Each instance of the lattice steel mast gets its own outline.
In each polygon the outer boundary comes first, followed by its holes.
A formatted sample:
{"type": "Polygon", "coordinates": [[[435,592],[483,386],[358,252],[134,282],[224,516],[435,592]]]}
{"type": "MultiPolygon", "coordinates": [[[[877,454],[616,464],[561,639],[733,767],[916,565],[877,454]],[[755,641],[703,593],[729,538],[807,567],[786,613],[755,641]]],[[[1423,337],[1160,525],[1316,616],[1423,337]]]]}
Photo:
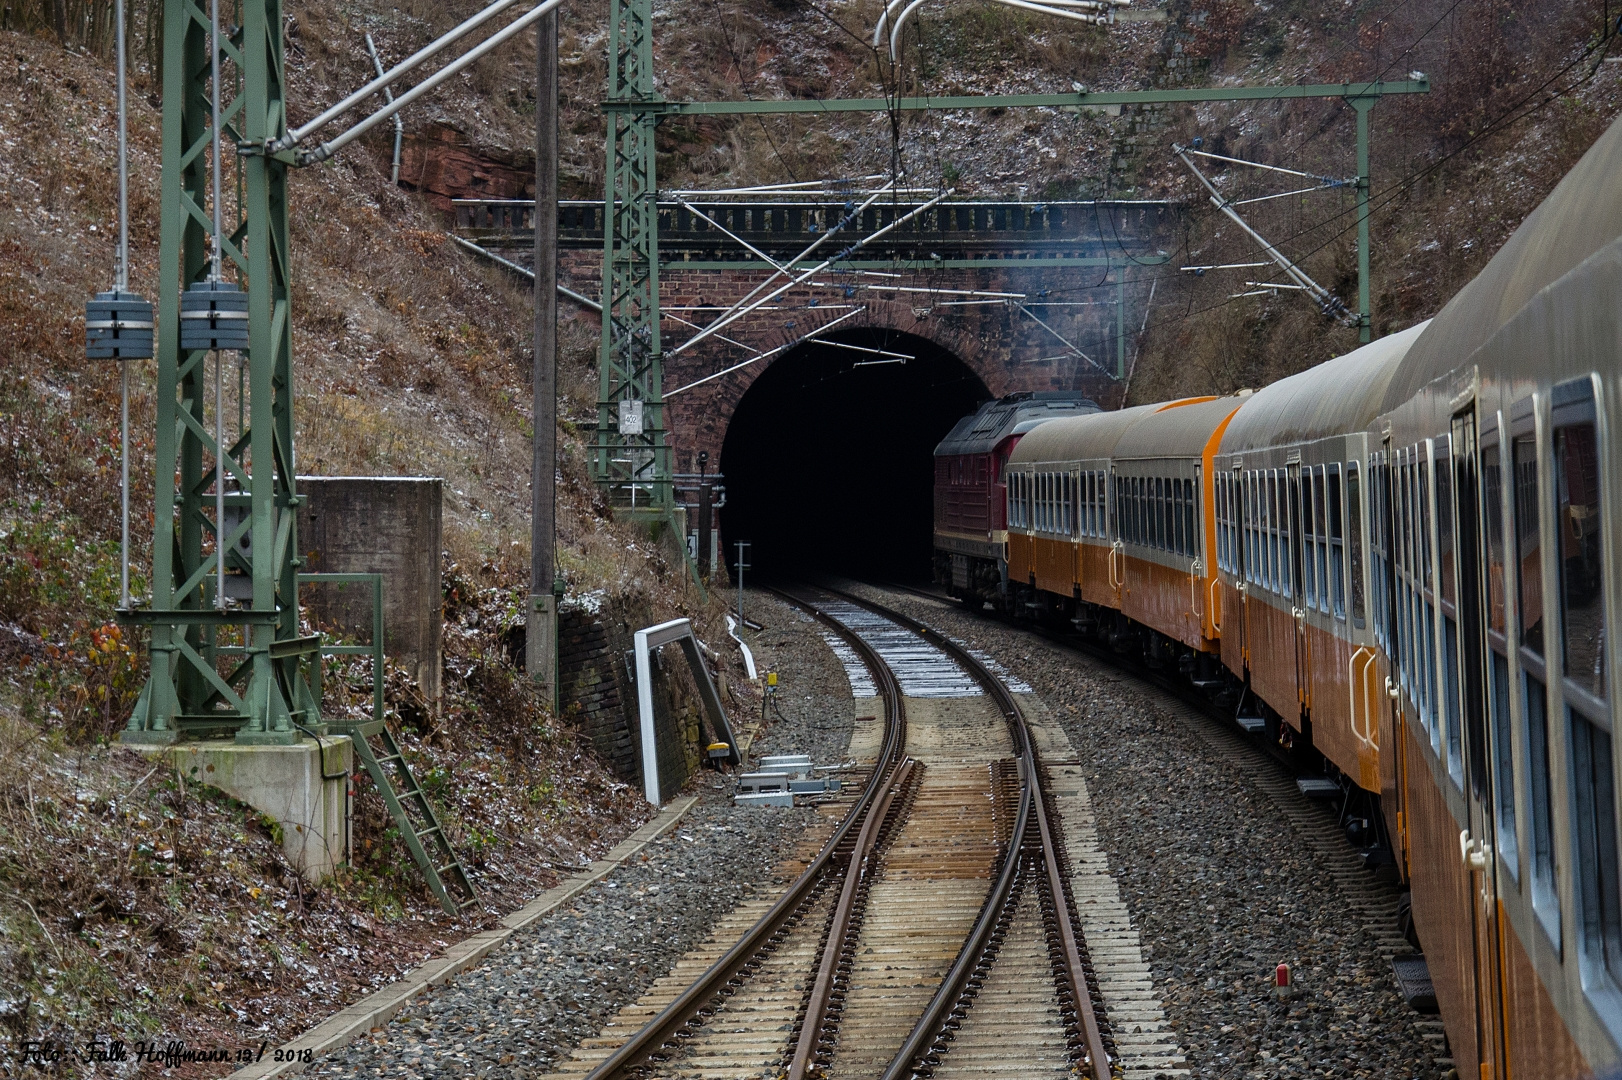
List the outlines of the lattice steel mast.
{"type": "Polygon", "coordinates": [[[244,427],[221,448],[205,419],[207,348],[194,348],[196,330],[182,330],[182,313],[196,314],[192,286],[209,280],[212,209],[208,203],[211,137],[209,10],[193,0],[168,0],[165,6],[163,155],[152,594],[150,607],[123,612],[122,619],[151,628],[151,674],[122,738],[129,742],[164,743],[187,731],[234,730],[243,743],[294,743],[300,736],[294,725],[317,723],[317,705],[300,670],[302,658],[318,649],[318,638],[300,639],[296,581],[297,559],[286,179],[287,159],[253,151],[285,133],[282,0],[240,0],[240,24],[220,41],[221,62],[236,65],[235,91],[221,110],[221,143],[238,151],[235,180],[239,199],[221,237],[226,276],[241,276],[247,289],[247,334],[241,408],[244,427]],[[227,592],[240,605],[217,608],[218,559],[225,556],[227,592]],[[215,513],[220,467],[225,466],[224,521],[215,513]],[[241,640],[223,641],[224,631],[239,625],[241,640]],[[233,662],[223,676],[216,665],[227,657],[233,662]]]}
{"type": "Polygon", "coordinates": [[[653,82],[652,0],[611,0],[607,114],[603,303],[598,424],[591,457],[593,474],[615,505],[662,514],[672,506],[671,470],[663,415],[658,266],[658,221],[655,135],[660,101],[653,82]]]}

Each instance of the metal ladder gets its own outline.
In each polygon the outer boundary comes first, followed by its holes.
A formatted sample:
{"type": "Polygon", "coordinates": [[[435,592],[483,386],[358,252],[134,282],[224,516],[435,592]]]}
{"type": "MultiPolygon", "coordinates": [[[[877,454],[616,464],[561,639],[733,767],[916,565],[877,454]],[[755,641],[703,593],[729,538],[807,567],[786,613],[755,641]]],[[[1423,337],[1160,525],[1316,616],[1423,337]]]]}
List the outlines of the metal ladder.
{"type": "Polygon", "coordinates": [[[476,891],[450,844],[432,803],[411,771],[396,741],[383,723],[374,720],[355,724],[329,724],[333,732],[351,735],[355,753],[363,763],[433,892],[447,913],[454,915],[478,903],[476,891]],[[373,738],[379,739],[383,750],[381,756],[375,753],[371,744],[373,738]]]}

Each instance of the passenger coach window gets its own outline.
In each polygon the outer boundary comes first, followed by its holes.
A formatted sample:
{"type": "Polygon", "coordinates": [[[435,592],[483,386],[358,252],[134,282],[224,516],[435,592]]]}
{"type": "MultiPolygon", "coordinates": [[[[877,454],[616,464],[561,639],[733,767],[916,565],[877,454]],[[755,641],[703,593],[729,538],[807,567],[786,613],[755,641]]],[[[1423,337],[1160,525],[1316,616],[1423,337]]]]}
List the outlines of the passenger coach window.
{"type": "Polygon", "coordinates": [[[1392,477],[1394,486],[1392,552],[1395,605],[1394,626],[1402,683],[1412,691],[1412,636],[1410,590],[1412,531],[1410,524],[1410,474],[1405,451],[1395,451],[1392,477]]]}
{"type": "Polygon", "coordinates": [[[1538,476],[1537,441],[1533,412],[1528,402],[1518,409],[1512,444],[1518,595],[1517,617],[1523,669],[1522,690],[1526,730],[1534,909],[1556,945],[1561,939],[1559,903],[1555,885],[1556,865],[1552,834],[1551,751],[1547,693],[1544,681],[1544,632],[1540,524],[1542,501],[1538,476]]]}
{"type": "Polygon", "coordinates": [[[1248,536],[1246,542],[1245,558],[1249,569],[1251,583],[1259,585],[1265,581],[1265,545],[1262,521],[1262,510],[1265,494],[1261,471],[1251,470],[1248,475],[1248,536]]]}
{"type": "Polygon", "coordinates": [[[1535,432],[1528,431],[1515,437],[1513,443],[1513,463],[1515,482],[1517,579],[1519,583],[1518,620],[1520,624],[1520,645],[1541,658],[1544,650],[1543,639],[1542,568],[1540,549],[1539,500],[1535,432]]]}
{"type": "Polygon", "coordinates": [[[1095,535],[1099,537],[1107,537],[1107,474],[1102,471],[1095,471],[1095,494],[1096,498],[1095,517],[1095,535]]]}
{"type": "Polygon", "coordinates": [[[1200,503],[1198,477],[1198,469],[1196,469],[1196,479],[1184,481],[1185,492],[1184,515],[1186,546],[1185,554],[1192,558],[1198,558],[1201,554],[1198,543],[1198,525],[1199,515],[1198,511],[1200,503]]]}
{"type": "MultiPolygon", "coordinates": [[[[1574,775],[1576,864],[1579,881],[1579,924],[1581,928],[1584,967],[1596,973],[1602,970],[1613,989],[1622,987],[1622,904],[1619,900],[1617,844],[1611,734],[1575,713],[1572,722],[1573,771],[1574,775]]],[[[1593,982],[1591,974],[1584,983],[1593,982]]]]}
{"type": "Polygon", "coordinates": [[[1487,591],[1486,604],[1490,695],[1488,701],[1491,735],[1498,846],[1501,861],[1512,877],[1519,881],[1520,872],[1516,820],[1515,779],[1510,704],[1511,696],[1507,655],[1505,589],[1504,485],[1497,416],[1484,417],[1480,454],[1487,591]]]}
{"type": "Polygon", "coordinates": [[[1164,491],[1163,482],[1159,477],[1149,479],[1151,521],[1151,531],[1149,539],[1150,546],[1159,549],[1164,548],[1165,522],[1164,491]]]}
{"type": "Polygon", "coordinates": [[[1598,700],[1606,695],[1603,656],[1605,631],[1600,544],[1600,511],[1594,401],[1591,381],[1585,379],[1555,388],[1553,402],[1554,461],[1556,477],[1564,672],[1567,679],[1598,700]]]}
{"type": "Polygon", "coordinates": [[[1158,487],[1161,494],[1160,505],[1161,515],[1161,550],[1175,553],[1178,543],[1176,523],[1177,513],[1177,494],[1174,481],[1169,478],[1164,478],[1158,481],[1158,487]]]}
{"type": "Polygon", "coordinates": [[[1098,480],[1098,535],[1106,538],[1109,534],[1109,522],[1107,502],[1108,487],[1110,474],[1104,471],[1097,472],[1098,480]]]}
{"type": "Polygon", "coordinates": [[[1169,480],[1173,494],[1172,508],[1175,540],[1170,546],[1174,552],[1186,555],[1188,548],[1185,514],[1187,505],[1186,482],[1179,478],[1169,480]]]}
{"type": "Polygon", "coordinates": [[[1463,787],[1462,730],[1463,717],[1461,697],[1456,575],[1454,552],[1453,478],[1450,436],[1436,439],[1433,460],[1436,482],[1436,509],[1438,556],[1440,572],[1440,593],[1443,606],[1442,623],[1442,685],[1448,770],[1455,783],[1463,787]]]}
{"type": "Polygon", "coordinates": [[[1317,567],[1316,527],[1314,522],[1312,468],[1307,466],[1301,470],[1302,490],[1301,526],[1303,536],[1302,565],[1303,602],[1306,608],[1319,608],[1318,588],[1319,574],[1317,567]]]}
{"type": "Polygon", "coordinates": [[[1332,464],[1327,467],[1328,513],[1330,554],[1329,575],[1331,598],[1331,612],[1335,618],[1342,620],[1346,619],[1345,588],[1345,560],[1341,478],[1339,464],[1332,464]]]}
{"type": "Polygon", "coordinates": [[[1237,575],[1240,567],[1238,530],[1239,508],[1236,497],[1239,485],[1240,474],[1229,472],[1222,475],[1222,483],[1225,494],[1227,569],[1229,573],[1237,575]]]}
{"type": "Polygon", "coordinates": [[[1158,481],[1160,515],[1160,549],[1167,552],[1173,552],[1177,549],[1176,508],[1176,495],[1173,479],[1163,478],[1158,481]]]}
{"type": "Polygon", "coordinates": [[[1506,600],[1503,474],[1500,445],[1495,431],[1488,431],[1483,437],[1481,460],[1486,538],[1488,611],[1488,630],[1503,636],[1506,632],[1506,600]]]}
{"type": "Polygon", "coordinates": [[[1389,655],[1396,656],[1393,638],[1391,602],[1392,575],[1391,528],[1392,515],[1391,469],[1387,452],[1378,452],[1371,456],[1367,490],[1369,503],[1368,532],[1370,571],[1368,603],[1376,636],[1389,655]]]}
{"type": "Polygon", "coordinates": [[[1287,598],[1293,595],[1290,505],[1290,488],[1288,472],[1279,469],[1275,474],[1277,481],[1277,501],[1275,505],[1275,516],[1278,544],[1278,592],[1287,598]]]}
{"type": "Polygon", "coordinates": [[[1586,378],[1555,386],[1552,397],[1553,462],[1555,478],[1557,551],[1559,568],[1563,672],[1572,755],[1572,787],[1575,804],[1574,840],[1585,984],[1592,985],[1601,971],[1614,991],[1622,988],[1622,900],[1619,889],[1610,713],[1606,705],[1604,587],[1600,550],[1600,488],[1594,393],[1591,379],[1586,378]]]}
{"type": "Polygon", "coordinates": [[[1364,628],[1366,624],[1366,614],[1362,527],[1362,496],[1359,463],[1354,460],[1346,463],[1346,528],[1349,541],[1349,553],[1351,617],[1356,628],[1364,628]]]}
{"type": "Polygon", "coordinates": [[[1534,908],[1556,946],[1560,941],[1560,923],[1559,904],[1555,889],[1555,870],[1551,818],[1551,794],[1547,697],[1538,681],[1526,675],[1527,693],[1525,703],[1530,797],[1534,908]]]}
{"type": "Polygon", "coordinates": [[[1169,507],[1172,519],[1169,529],[1169,550],[1178,555],[1186,554],[1187,540],[1184,519],[1184,512],[1186,505],[1186,496],[1183,479],[1173,478],[1167,481],[1172,493],[1172,497],[1169,507]]]}
{"type": "Polygon", "coordinates": [[[1232,483],[1233,477],[1231,473],[1218,473],[1215,479],[1214,490],[1214,498],[1217,504],[1218,528],[1218,547],[1220,567],[1229,573],[1233,573],[1233,542],[1231,526],[1232,510],[1232,483]]]}
{"type": "Polygon", "coordinates": [[[1312,525],[1311,534],[1314,538],[1316,553],[1312,568],[1316,571],[1316,585],[1308,583],[1308,593],[1316,593],[1318,610],[1328,613],[1331,609],[1328,592],[1328,523],[1326,481],[1326,468],[1320,465],[1312,470],[1312,525]]]}
{"type": "Polygon", "coordinates": [[[1264,510],[1266,517],[1268,566],[1267,573],[1267,587],[1281,592],[1279,514],[1280,507],[1278,470],[1268,470],[1267,475],[1267,489],[1264,510]]]}
{"type": "Polygon", "coordinates": [[[1422,684],[1421,702],[1433,729],[1433,747],[1439,747],[1441,729],[1437,721],[1437,672],[1436,668],[1437,644],[1436,618],[1434,605],[1435,587],[1432,546],[1433,542],[1429,450],[1429,442],[1418,446],[1417,471],[1417,498],[1419,509],[1419,531],[1416,538],[1419,550],[1421,615],[1424,629],[1422,644],[1424,653],[1420,669],[1422,684]]]}

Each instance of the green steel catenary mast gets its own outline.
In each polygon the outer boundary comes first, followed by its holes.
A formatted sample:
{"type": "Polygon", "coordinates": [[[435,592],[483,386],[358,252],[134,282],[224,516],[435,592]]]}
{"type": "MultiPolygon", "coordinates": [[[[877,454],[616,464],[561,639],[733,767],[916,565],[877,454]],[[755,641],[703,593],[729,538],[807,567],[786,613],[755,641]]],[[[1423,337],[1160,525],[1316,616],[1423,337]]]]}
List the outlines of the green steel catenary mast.
{"type": "MultiPolygon", "coordinates": [[[[314,725],[318,709],[302,670],[302,661],[319,648],[318,638],[299,637],[291,336],[286,161],[259,153],[240,153],[234,177],[240,200],[222,238],[227,277],[235,270],[248,294],[249,349],[242,357],[241,427],[220,451],[205,417],[210,351],[181,349],[181,300],[188,286],[208,279],[212,225],[209,207],[210,84],[209,11],[193,0],[168,0],[165,10],[160,260],[152,593],[150,607],[122,612],[122,620],[151,627],[151,673],[123,737],[126,742],[167,743],[186,733],[233,731],[242,743],[294,743],[300,736],[294,724],[314,725]],[[227,555],[227,590],[238,606],[216,607],[216,558],[227,555]],[[227,473],[224,523],[214,519],[217,461],[227,473]],[[229,535],[216,544],[222,523],[229,535]]],[[[221,39],[221,67],[235,65],[234,93],[222,85],[221,140],[226,154],[251,149],[285,133],[282,0],[243,0],[233,13],[238,26],[221,39]]]]}

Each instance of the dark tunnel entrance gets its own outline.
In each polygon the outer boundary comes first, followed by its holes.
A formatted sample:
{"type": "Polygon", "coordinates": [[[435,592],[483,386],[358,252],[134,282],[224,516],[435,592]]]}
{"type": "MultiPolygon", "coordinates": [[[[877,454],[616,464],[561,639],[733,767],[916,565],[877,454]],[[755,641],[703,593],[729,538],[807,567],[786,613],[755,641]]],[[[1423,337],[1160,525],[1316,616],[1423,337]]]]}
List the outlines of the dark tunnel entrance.
{"type": "Polygon", "coordinates": [[[930,571],[933,449],[955,423],[991,396],[982,381],[958,358],[921,337],[874,328],[846,332],[796,348],[765,370],[742,398],[729,425],[720,460],[727,491],[720,525],[727,564],[736,562],[736,541],[751,542],[749,573],[787,580],[821,572],[901,580],[927,579],[930,571]]]}

